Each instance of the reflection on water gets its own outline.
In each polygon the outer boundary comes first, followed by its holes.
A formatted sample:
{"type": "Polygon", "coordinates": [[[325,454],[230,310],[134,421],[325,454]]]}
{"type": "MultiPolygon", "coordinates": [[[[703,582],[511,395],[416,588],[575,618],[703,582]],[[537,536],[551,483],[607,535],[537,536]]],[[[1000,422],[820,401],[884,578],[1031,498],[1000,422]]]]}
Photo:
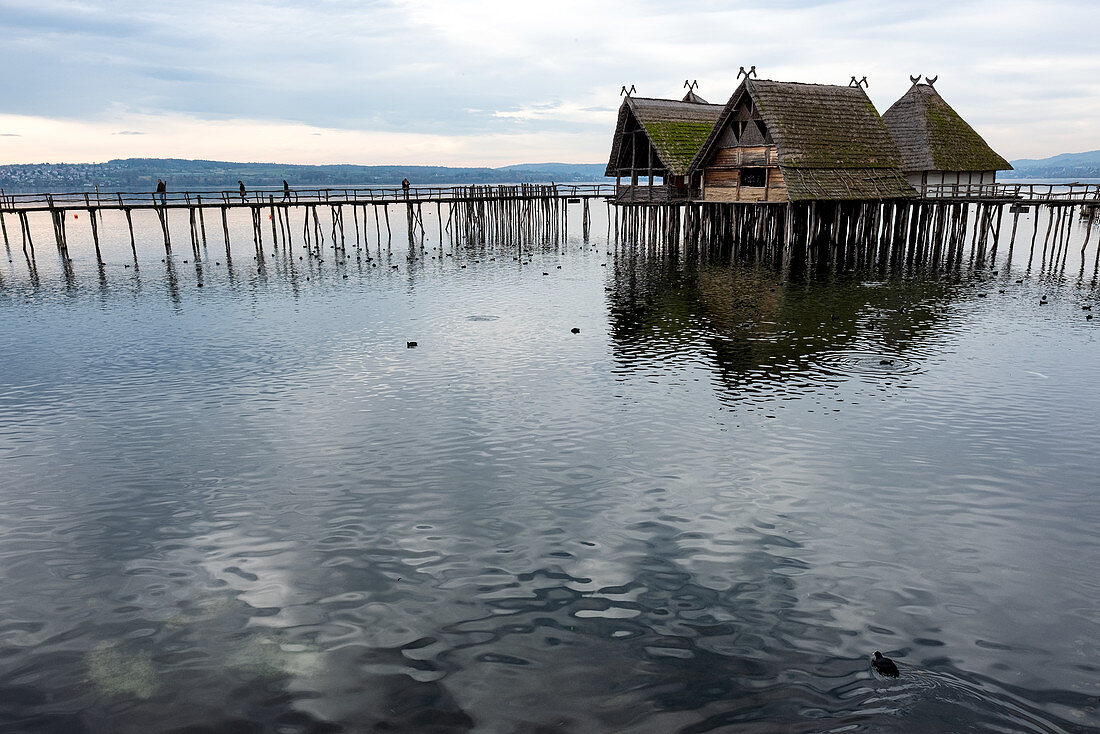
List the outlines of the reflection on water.
{"type": "Polygon", "coordinates": [[[0,390],[0,730],[37,732],[266,731],[1090,731],[1099,728],[1097,466],[1091,431],[1100,399],[1092,369],[1100,354],[1095,323],[1085,318],[1097,292],[1090,279],[1027,273],[1025,259],[935,272],[817,271],[662,256],[579,241],[521,251],[500,247],[354,252],[320,262],[282,251],[260,263],[248,255],[131,259],[127,239],[98,271],[94,261],[2,268],[0,390]],[[900,663],[898,681],[875,678],[867,658],[877,648],[900,663]]]}

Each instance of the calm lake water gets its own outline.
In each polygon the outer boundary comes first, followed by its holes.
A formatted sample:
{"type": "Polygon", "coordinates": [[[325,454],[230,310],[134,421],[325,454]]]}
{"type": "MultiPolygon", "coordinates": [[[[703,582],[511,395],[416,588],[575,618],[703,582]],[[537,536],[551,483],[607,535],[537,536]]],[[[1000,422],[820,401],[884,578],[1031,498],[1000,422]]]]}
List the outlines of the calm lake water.
{"type": "Polygon", "coordinates": [[[1100,454],[1096,431],[1100,375],[1100,310],[1091,243],[1081,272],[1079,226],[1064,269],[1027,265],[1033,213],[1022,217],[1013,259],[940,270],[795,272],[751,263],[696,260],[610,246],[602,205],[585,243],[575,205],[568,242],[526,247],[440,245],[431,225],[422,254],[395,233],[391,253],[371,230],[369,251],[310,261],[299,246],[255,261],[245,214],[235,221],[232,265],[216,232],[196,266],[182,219],[167,263],[156,222],[139,218],[136,269],[121,214],[103,221],[105,267],[98,268],[82,215],[70,225],[72,269],[61,269],[46,220],[36,220],[37,271],[32,275],[14,239],[0,274],[0,732],[829,732],[1100,731],[1100,454]],[[877,678],[868,662],[876,649],[898,661],[899,680],[877,678]]]}

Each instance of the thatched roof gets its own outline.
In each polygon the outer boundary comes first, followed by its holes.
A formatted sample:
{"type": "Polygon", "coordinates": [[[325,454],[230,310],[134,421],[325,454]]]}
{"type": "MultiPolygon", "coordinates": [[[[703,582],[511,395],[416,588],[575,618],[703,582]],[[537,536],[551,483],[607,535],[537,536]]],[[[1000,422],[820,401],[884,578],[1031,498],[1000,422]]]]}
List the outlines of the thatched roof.
{"type": "MultiPolygon", "coordinates": [[[[623,146],[624,130],[632,117],[646,133],[656,152],[655,169],[664,169],[670,175],[684,175],[691,161],[707,137],[723,109],[722,105],[715,105],[699,102],[647,98],[627,97],[620,107],[614,142],[605,176],[619,176],[630,164],[621,166],[619,162],[623,146]]],[[[645,166],[639,160],[639,169],[645,166]]]]}
{"type": "Polygon", "coordinates": [[[922,171],[982,171],[1011,170],[1012,166],[1002,157],[992,150],[980,135],[961,118],[930,84],[914,84],[906,94],[887,110],[883,118],[901,153],[903,170],[907,172],[922,171]]]}
{"type": "Polygon", "coordinates": [[[778,159],[791,200],[844,200],[901,198],[916,197],[916,192],[905,180],[900,170],[900,155],[883,121],[862,87],[812,84],[746,79],[730,99],[716,125],[690,166],[692,171],[701,169],[715,147],[727,123],[745,96],[751,97],[777,147],[778,159]]]}

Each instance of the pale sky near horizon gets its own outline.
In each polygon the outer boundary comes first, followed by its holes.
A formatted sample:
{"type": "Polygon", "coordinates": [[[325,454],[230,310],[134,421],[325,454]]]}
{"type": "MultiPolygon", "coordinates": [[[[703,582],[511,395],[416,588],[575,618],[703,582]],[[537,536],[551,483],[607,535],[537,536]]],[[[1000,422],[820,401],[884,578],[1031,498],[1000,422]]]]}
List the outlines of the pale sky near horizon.
{"type": "Polygon", "coordinates": [[[908,89],[910,74],[938,75],[937,89],[997,151],[1010,160],[1100,149],[1096,122],[1100,115],[1100,3],[1095,0],[908,0],[771,0],[767,2],[590,2],[570,0],[538,5],[506,0],[428,0],[345,2],[329,0],[147,2],[56,0],[0,0],[0,163],[93,162],[125,157],[168,157],[271,162],[498,166],[526,162],[606,162],[622,85],[636,84],[638,96],[681,97],[685,78],[699,80],[699,93],[711,102],[724,103],[735,87],[738,67],[756,65],[761,78],[845,85],[852,75],[869,76],[869,96],[882,113],[908,89]]]}

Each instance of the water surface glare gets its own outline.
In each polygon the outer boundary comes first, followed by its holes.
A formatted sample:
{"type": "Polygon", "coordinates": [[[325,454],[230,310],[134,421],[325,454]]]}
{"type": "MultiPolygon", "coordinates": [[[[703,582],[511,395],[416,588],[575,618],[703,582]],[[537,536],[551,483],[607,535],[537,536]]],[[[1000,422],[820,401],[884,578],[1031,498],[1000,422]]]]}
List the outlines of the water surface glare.
{"type": "Polygon", "coordinates": [[[198,265],[179,252],[161,264],[152,239],[136,268],[117,236],[100,269],[85,250],[69,271],[44,261],[32,276],[16,254],[0,277],[0,732],[560,732],[1100,731],[1100,507],[1096,437],[1100,321],[1086,319],[1098,296],[1090,259],[1083,275],[1027,271],[1025,251],[1014,261],[921,272],[813,271],[672,257],[612,246],[600,238],[545,246],[375,248],[319,262],[280,250],[260,264],[245,253],[206,252],[198,265]],[[876,649],[898,662],[900,679],[876,678],[868,660],[876,649]]]}

